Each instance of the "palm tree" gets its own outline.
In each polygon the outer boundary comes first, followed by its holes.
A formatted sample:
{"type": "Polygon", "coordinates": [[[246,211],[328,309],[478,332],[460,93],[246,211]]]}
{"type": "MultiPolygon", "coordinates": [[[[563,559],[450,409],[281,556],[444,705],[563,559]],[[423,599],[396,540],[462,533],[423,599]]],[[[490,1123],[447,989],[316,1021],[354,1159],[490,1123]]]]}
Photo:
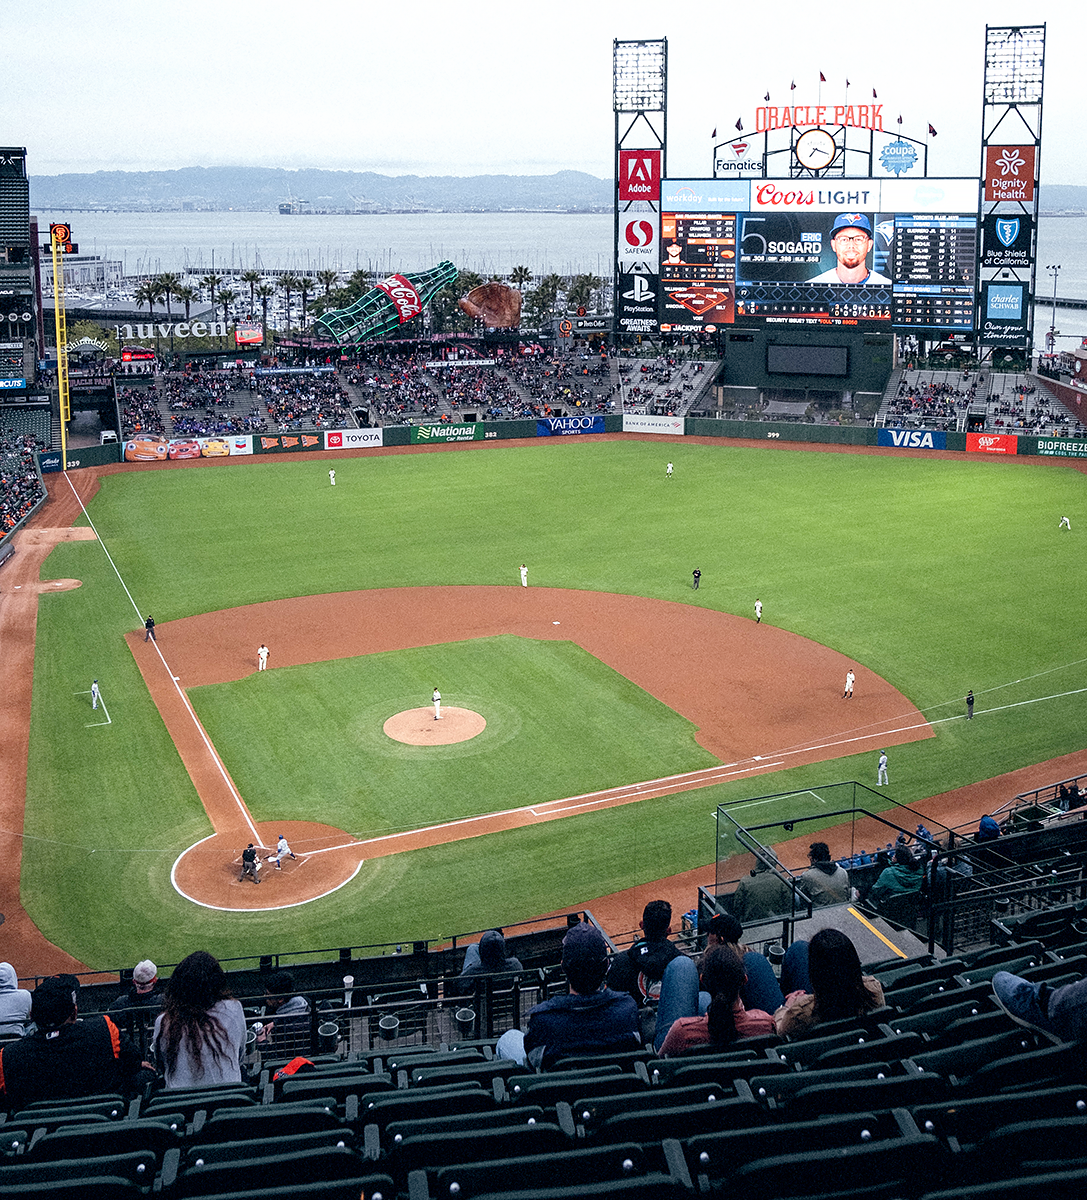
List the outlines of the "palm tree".
{"type": "Polygon", "coordinates": [[[255,290],[256,286],[261,280],[261,276],[259,272],[252,269],[248,269],[242,273],[240,277],[242,282],[246,283],[249,287],[250,293],[250,314],[251,316],[255,308],[255,290]]]}
{"type": "Polygon", "coordinates": [[[262,283],[256,290],[256,296],[261,299],[262,305],[262,318],[265,331],[265,337],[267,337],[268,319],[268,302],[276,293],[276,286],[265,283],[262,283]]]}
{"type": "Polygon", "coordinates": [[[185,320],[188,321],[190,316],[191,303],[199,297],[196,289],[189,285],[182,285],[173,290],[173,296],[184,304],[185,308],[185,320]]]}
{"type": "Polygon", "coordinates": [[[135,298],[137,305],[147,303],[149,310],[149,316],[152,320],[154,304],[163,300],[162,290],[157,278],[149,278],[138,286],[135,293],[135,298]]]}
{"type": "Polygon", "coordinates": [[[324,286],[324,296],[327,297],[333,284],[337,282],[339,274],[336,270],[329,268],[317,272],[316,278],[324,286]]]}
{"type": "Polygon", "coordinates": [[[291,321],[290,305],[291,295],[299,290],[301,281],[298,276],[288,272],[280,277],[278,283],[279,289],[285,293],[286,297],[287,327],[289,333],[291,321]]]}
{"type": "Polygon", "coordinates": [[[219,291],[219,302],[223,307],[224,324],[229,324],[230,320],[230,305],[237,299],[237,295],[233,290],[227,289],[219,291]]]}
{"type": "Polygon", "coordinates": [[[171,300],[177,296],[177,291],[182,285],[181,277],[173,272],[166,272],[158,275],[156,281],[161,291],[161,295],[165,299],[168,321],[172,320],[172,313],[171,300]]]}
{"type": "Polygon", "coordinates": [[[200,285],[205,288],[209,289],[213,318],[216,302],[216,290],[223,281],[222,277],[214,273],[209,273],[200,280],[200,285]]]}
{"type": "Polygon", "coordinates": [[[575,277],[567,294],[567,303],[573,307],[590,307],[594,292],[602,286],[602,279],[591,274],[582,274],[575,277]]]}
{"type": "Polygon", "coordinates": [[[509,276],[510,282],[517,288],[519,292],[523,292],[523,285],[531,280],[533,275],[530,269],[522,265],[518,265],[513,268],[509,276]]]}

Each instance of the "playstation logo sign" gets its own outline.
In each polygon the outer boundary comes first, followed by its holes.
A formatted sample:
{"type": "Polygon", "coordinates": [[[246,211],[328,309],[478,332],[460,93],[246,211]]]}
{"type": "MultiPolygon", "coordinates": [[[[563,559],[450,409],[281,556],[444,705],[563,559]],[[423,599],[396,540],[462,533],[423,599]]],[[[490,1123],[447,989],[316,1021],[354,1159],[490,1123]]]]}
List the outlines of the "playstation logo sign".
{"type": "Polygon", "coordinates": [[[656,293],[649,285],[643,274],[632,274],[633,286],[630,290],[622,292],[622,297],[635,303],[642,304],[651,302],[655,297],[656,293]]]}

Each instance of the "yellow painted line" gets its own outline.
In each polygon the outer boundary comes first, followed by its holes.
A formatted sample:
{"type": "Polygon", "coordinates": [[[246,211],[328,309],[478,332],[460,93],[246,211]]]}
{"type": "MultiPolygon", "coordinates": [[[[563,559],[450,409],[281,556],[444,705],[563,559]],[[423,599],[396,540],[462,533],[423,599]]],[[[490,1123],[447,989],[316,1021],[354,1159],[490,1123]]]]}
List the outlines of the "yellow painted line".
{"type": "Polygon", "coordinates": [[[848,912],[852,915],[896,954],[904,960],[908,957],[906,953],[886,937],[853,907],[849,907],[848,912]]]}

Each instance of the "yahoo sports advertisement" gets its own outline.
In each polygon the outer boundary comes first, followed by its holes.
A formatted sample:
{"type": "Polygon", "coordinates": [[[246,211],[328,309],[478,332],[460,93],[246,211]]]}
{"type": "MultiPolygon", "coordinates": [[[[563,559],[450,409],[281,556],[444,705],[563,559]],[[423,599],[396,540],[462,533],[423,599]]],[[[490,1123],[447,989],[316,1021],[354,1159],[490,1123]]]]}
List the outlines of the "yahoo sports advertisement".
{"type": "Polygon", "coordinates": [[[978,179],[865,179],[830,181],[728,179],[724,180],[665,180],[662,185],[660,255],[660,319],[662,331],[694,332],[754,321],[767,324],[814,327],[860,325],[918,332],[965,332],[973,330],[978,223],[978,179]]]}

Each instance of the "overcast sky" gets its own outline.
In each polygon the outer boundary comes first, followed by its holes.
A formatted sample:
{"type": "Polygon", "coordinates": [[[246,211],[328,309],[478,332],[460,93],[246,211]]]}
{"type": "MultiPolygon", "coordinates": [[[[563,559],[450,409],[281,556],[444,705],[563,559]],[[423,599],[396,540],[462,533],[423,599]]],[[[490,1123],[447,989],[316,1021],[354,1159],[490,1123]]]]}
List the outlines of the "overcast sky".
{"type": "Polygon", "coordinates": [[[613,39],[669,39],[668,166],[672,177],[711,175],[711,132],[730,137],[739,118],[748,132],[767,90],[774,104],[818,102],[819,71],[826,75],[822,103],[842,103],[848,76],[851,99],[860,104],[876,89],[887,123],[918,139],[933,125],[929,174],[959,175],[978,171],[985,25],[1048,23],[1042,177],[1048,183],[1087,184],[1081,141],[1082,13],[1078,4],[996,0],[911,0],[907,3],[832,5],[787,0],[675,2],[632,0],[476,0],[469,4],[446,0],[184,0],[172,3],[126,0],[0,0],[4,48],[0,144],[28,147],[30,174],[233,165],[370,170],[386,174],[546,174],[569,168],[611,178],[614,128],[611,101],[613,39]]]}

